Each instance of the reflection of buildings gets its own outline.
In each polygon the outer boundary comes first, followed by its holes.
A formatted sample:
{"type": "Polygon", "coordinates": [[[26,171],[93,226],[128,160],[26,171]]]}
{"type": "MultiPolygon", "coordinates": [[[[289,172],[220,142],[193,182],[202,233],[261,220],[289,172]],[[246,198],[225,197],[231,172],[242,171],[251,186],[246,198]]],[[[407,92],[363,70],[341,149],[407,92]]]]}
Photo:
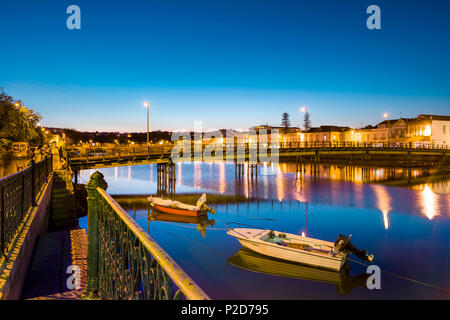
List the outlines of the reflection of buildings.
{"type": "MultiPolygon", "coordinates": [[[[446,180],[442,181],[438,181],[426,184],[435,194],[450,195],[450,180],[446,180]]],[[[414,189],[419,190],[424,190],[425,186],[426,185],[418,185],[414,187],[414,189]]],[[[450,209],[449,212],[450,214],[450,209]]]]}
{"type": "Polygon", "coordinates": [[[202,162],[195,161],[194,164],[194,188],[199,189],[201,188],[202,184],[202,162]]]}
{"type": "Polygon", "coordinates": [[[219,192],[222,194],[224,194],[226,190],[226,171],[225,164],[224,162],[220,162],[218,163],[219,169],[219,179],[218,183],[219,187],[219,192]]]}
{"type": "Polygon", "coordinates": [[[286,199],[285,190],[285,184],[283,180],[283,175],[282,171],[280,167],[279,166],[276,172],[276,188],[277,198],[280,202],[281,201],[284,199],[286,199]]]}
{"type": "Polygon", "coordinates": [[[177,165],[177,175],[176,179],[177,181],[177,185],[182,185],[182,178],[183,176],[182,171],[182,167],[183,163],[182,162],[178,162],[177,165]]]}
{"type": "Polygon", "coordinates": [[[278,165],[278,170],[284,173],[290,173],[312,175],[333,180],[338,180],[356,182],[363,182],[363,183],[387,180],[404,179],[408,178],[408,176],[415,177],[422,175],[420,170],[412,170],[408,171],[408,168],[389,168],[367,167],[348,165],[322,163],[316,164],[317,170],[313,170],[314,164],[312,163],[302,163],[301,171],[300,173],[298,163],[292,162],[290,163],[283,163],[278,165]]]}

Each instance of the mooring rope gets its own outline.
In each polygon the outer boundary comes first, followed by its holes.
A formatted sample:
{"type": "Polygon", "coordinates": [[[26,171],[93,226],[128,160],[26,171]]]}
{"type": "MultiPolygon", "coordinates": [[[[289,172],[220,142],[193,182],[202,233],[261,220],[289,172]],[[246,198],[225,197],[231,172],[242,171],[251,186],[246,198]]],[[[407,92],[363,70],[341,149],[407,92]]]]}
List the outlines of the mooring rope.
{"type": "MultiPolygon", "coordinates": [[[[380,267],[381,272],[383,272],[394,277],[395,277],[412,282],[418,284],[440,290],[448,292],[450,292],[450,289],[445,288],[437,286],[436,285],[417,280],[388,271],[381,268],[380,267]]],[[[371,265],[346,257],[351,261],[357,263],[364,266],[368,267],[371,265]]]]}

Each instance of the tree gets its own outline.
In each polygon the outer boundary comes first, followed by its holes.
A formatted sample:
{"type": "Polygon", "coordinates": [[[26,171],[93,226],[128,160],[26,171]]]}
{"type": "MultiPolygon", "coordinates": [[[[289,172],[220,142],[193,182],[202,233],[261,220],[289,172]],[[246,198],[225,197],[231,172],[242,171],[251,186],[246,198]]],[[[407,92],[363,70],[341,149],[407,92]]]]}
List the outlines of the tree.
{"type": "Polygon", "coordinates": [[[304,115],[304,121],[303,123],[305,131],[308,131],[311,127],[311,123],[310,116],[307,110],[304,115]]]}
{"type": "Polygon", "coordinates": [[[21,101],[15,101],[12,97],[7,95],[2,89],[0,92],[0,138],[2,141],[13,142],[24,141],[33,144],[42,144],[43,139],[41,131],[38,127],[38,124],[41,119],[40,115],[32,110],[22,105],[21,101]]]}
{"type": "Polygon", "coordinates": [[[289,126],[290,128],[290,123],[289,114],[285,112],[282,115],[282,120],[281,125],[284,129],[284,130],[285,135],[288,131],[289,126]]]}

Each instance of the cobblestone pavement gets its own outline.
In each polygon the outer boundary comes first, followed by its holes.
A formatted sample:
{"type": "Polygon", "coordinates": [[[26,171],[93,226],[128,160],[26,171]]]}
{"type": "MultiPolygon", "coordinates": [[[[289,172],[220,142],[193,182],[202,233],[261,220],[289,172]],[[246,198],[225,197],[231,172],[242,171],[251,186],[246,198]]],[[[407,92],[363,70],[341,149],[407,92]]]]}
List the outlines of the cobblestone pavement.
{"type": "Polygon", "coordinates": [[[42,234],[39,239],[28,273],[26,283],[23,290],[23,298],[35,300],[79,300],[86,283],[87,261],[87,235],[85,229],[72,229],[67,230],[42,234]],[[69,289],[67,284],[69,277],[74,273],[67,273],[67,268],[71,265],[80,267],[80,289],[69,289]]]}

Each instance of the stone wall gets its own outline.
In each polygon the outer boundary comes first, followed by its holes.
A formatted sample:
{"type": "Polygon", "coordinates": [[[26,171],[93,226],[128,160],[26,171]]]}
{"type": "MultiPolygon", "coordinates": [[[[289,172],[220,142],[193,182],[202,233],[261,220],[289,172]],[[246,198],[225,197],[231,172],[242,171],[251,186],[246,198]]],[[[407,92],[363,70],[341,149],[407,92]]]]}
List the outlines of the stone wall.
{"type": "Polygon", "coordinates": [[[55,178],[52,192],[51,211],[49,222],[49,232],[70,228],[74,227],[78,225],[78,214],[76,209],[75,194],[73,189],[73,185],[65,171],[55,171],[55,178]]]}

